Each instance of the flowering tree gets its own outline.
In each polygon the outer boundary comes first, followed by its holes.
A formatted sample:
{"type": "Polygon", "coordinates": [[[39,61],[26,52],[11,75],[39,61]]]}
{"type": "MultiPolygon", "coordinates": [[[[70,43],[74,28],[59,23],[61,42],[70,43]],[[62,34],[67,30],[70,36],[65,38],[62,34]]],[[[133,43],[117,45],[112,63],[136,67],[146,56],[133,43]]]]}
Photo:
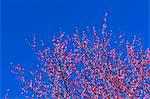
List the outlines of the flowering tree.
{"type": "MultiPolygon", "coordinates": [[[[101,38],[99,37],[97,31],[93,26],[93,33],[92,37],[88,37],[84,31],[82,35],[79,35],[79,31],[78,28],[73,36],[64,38],[65,34],[64,32],[58,37],[54,37],[52,41],[54,48],[51,47],[51,45],[48,47],[42,47],[41,49],[37,47],[37,43],[36,34],[34,36],[33,42],[31,46],[37,54],[38,63],[34,70],[29,71],[24,67],[19,64],[16,65],[12,71],[12,73],[16,74],[18,78],[22,83],[21,93],[24,97],[29,98],[63,98],[68,99],[73,98],[91,98],[95,99],[104,98],[110,99],[111,98],[115,98],[119,99],[126,98],[134,98],[143,97],[147,98],[150,97],[150,72],[149,68],[150,64],[150,49],[143,50],[141,40],[141,38],[134,37],[131,42],[127,41],[123,37],[121,33],[116,41],[114,41],[112,31],[109,33],[106,32],[106,24],[107,12],[104,18],[104,23],[102,27],[101,38]],[[72,48],[68,48],[69,45],[72,48]]],[[[41,46],[45,46],[43,40],[41,46]]]]}

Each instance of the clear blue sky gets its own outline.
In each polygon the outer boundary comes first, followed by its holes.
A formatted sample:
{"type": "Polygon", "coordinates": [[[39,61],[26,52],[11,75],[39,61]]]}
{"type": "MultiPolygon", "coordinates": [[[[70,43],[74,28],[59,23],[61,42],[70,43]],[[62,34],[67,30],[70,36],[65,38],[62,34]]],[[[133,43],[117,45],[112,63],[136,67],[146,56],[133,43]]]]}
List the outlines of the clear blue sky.
{"type": "Polygon", "coordinates": [[[2,69],[1,75],[2,79],[1,84],[2,94],[1,98],[9,87],[12,96],[14,96],[13,92],[17,92],[18,86],[14,76],[10,72],[11,66],[9,65],[11,60],[12,62],[26,65],[30,65],[34,59],[32,56],[32,51],[28,45],[26,44],[24,39],[33,35],[33,31],[39,33],[43,35],[49,33],[55,33],[59,32],[59,26],[64,31],[69,34],[73,33],[76,26],[84,30],[86,26],[95,26],[100,29],[103,21],[104,13],[107,11],[109,15],[109,25],[112,30],[117,33],[121,31],[125,33],[136,34],[141,33],[144,39],[143,40],[144,44],[144,48],[150,47],[150,41],[148,41],[150,34],[149,35],[148,24],[148,0],[2,0],[1,5],[1,12],[2,30],[1,35],[2,47],[1,49],[2,53],[1,58],[2,56],[1,71],[2,69]]]}

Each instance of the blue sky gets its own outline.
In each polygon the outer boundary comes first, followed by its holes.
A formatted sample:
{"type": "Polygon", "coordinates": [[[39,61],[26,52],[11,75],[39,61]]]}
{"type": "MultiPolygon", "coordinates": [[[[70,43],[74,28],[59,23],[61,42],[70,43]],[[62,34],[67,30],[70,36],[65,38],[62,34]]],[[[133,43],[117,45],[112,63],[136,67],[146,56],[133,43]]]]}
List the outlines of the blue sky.
{"type": "MultiPolygon", "coordinates": [[[[109,17],[108,18],[108,25],[114,32],[114,34],[121,31],[124,33],[135,34],[142,33],[144,48],[150,47],[150,41],[148,40],[150,35],[148,29],[149,25],[148,20],[149,15],[148,10],[148,0],[1,0],[1,21],[2,25],[1,40],[1,54],[2,59],[1,68],[1,77],[2,77],[1,81],[2,97],[8,88],[11,89],[11,92],[18,92],[16,87],[17,83],[14,76],[10,72],[11,68],[10,63],[12,61],[15,63],[21,63],[19,64],[29,65],[33,62],[34,58],[32,56],[32,51],[25,41],[25,38],[30,38],[35,31],[41,35],[46,35],[49,33],[58,33],[60,27],[68,34],[72,34],[77,26],[82,30],[86,29],[86,25],[91,27],[94,26],[99,29],[100,29],[103,21],[104,13],[108,12],[109,17]]],[[[11,96],[15,96],[12,93],[11,96]]]]}

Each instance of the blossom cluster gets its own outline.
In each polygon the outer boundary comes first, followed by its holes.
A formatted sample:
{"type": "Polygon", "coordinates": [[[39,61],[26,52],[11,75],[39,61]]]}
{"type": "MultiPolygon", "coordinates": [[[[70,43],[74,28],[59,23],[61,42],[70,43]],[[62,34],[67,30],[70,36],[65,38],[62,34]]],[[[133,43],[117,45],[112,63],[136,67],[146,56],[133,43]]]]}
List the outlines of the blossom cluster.
{"type": "Polygon", "coordinates": [[[38,61],[37,64],[32,71],[27,71],[26,68],[19,64],[16,65],[12,71],[18,78],[22,83],[21,93],[24,97],[29,98],[57,98],[74,99],[83,98],[99,99],[104,98],[108,99],[113,98],[117,99],[128,98],[143,98],[148,99],[150,96],[150,48],[143,50],[141,38],[134,36],[131,42],[125,39],[121,33],[118,35],[117,40],[114,40],[114,35],[111,31],[106,33],[107,12],[104,18],[104,22],[101,30],[101,34],[96,31],[94,26],[92,30],[92,35],[93,36],[89,37],[84,30],[82,34],[79,34],[79,30],[77,28],[73,36],[67,36],[63,31],[60,36],[55,37],[54,36],[52,40],[54,48],[52,45],[46,46],[42,40],[40,45],[43,47],[38,48],[37,45],[36,33],[34,36],[33,42],[31,46],[36,53],[36,57],[38,61]]]}

